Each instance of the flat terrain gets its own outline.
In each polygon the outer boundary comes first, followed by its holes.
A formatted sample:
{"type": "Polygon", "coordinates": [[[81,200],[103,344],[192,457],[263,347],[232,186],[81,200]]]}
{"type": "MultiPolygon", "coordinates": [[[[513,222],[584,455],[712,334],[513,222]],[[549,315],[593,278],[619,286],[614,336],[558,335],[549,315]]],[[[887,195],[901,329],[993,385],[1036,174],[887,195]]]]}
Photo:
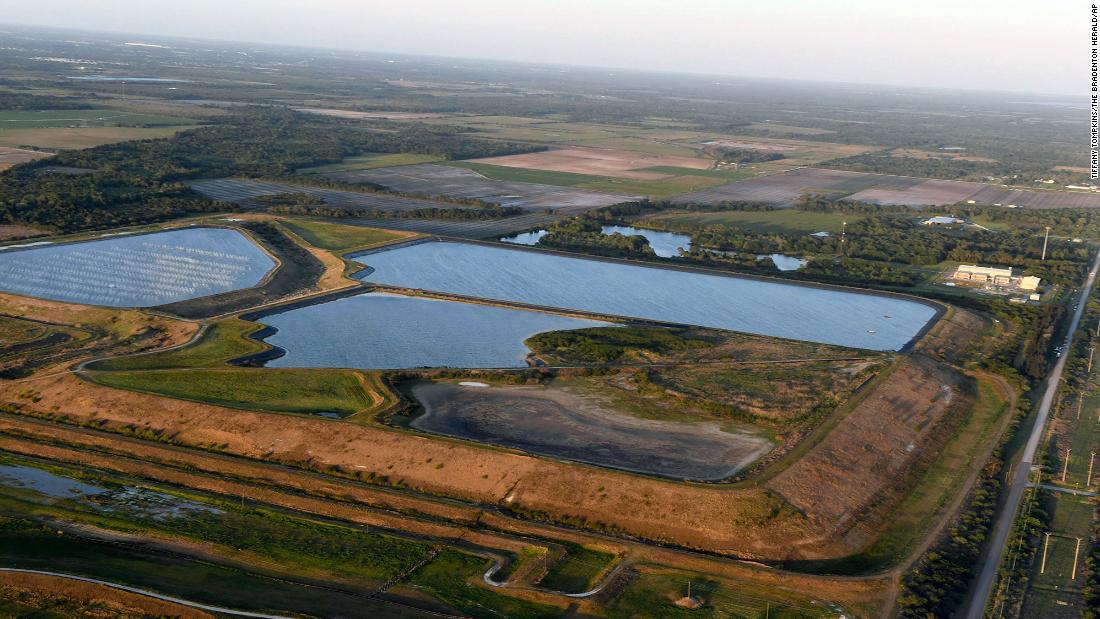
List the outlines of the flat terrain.
{"type": "Polygon", "coordinates": [[[0,146],[0,171],[11,167],[18,164],[52,156],[54,154],[49,152],[16,148],[0,146]]]}
{"type": "MultiPolygon", "coordinates": [[[[346,191],[285,183],[245,179],[226,178],[191,182],[192,189],[212,199],[233,203],[246,208],[259,206],[254,200],[256,197],[292,193],[299,193],[317,197],[324,201],[325,206],[343,209],[350,211],[410,211],[420,209],[445,208],[464,208],[459,205],[378,193],[346,191]]],[[[479,208],[472,205],[465,208],[479,208]]]]}
{"type": "Polygon", "coordinates": [[[944,205],[973,200],[977,203],[1038,208],[1100,208],[1100,193],[1061,191],[1037,191],[1013,189],[970,182],[924,179],[912,177],[812,168],[800,168],[786,172],[732,183],[679,196],[674,199],[679,202],[714,203],[725,201],[758,201],[789,207],[804,193],[822,194],[879,204],[922,206],[944,205]]]}
{"type": "Polygon", "coordinates": [[[434,156],[408,153],[373,153],[371,154],[363,155],[346,158],[338,163],[306,168],[298,171],[304,174],[324,174],[397,166],[437,162],[439,158],[434,156]]]}
{"type": "Polygon", "coordinates": [[[451,198],[475,199],[528,210],[540,210],[547,209],[573,211],[610,205],[637,199],[637,196],[615,194],[543,184],[492,180],[472,170],[444,165],[422,164],[333,173],[324,175],[334,180],[349,183],[370,182],[401,192],[432,196],[439,195],[451,198]]]}
{"type": "Polygon", "coordinates": [[[699,424],[638,419],[613,410],[597,399],[553,388],[501,387],[476,387],[447,383],[423,383],[413,387],[411,391],[424,408],[424,413],[413,420],[411,426],[421,430],[505,446],[548,456],[675,478],[708,480],[729,477],[768,451],[771,446],[768,440],[751,434],[726,432],[713,423],[699,424]]]}
{"type": "Polygon", "coordinates": [[[311,220],[300,219],[298,220],[284,220],[283,224],[293,232],[315,247],[328,250],[341,251],[370,248],[389,243],[416,238],[416,234],[412,233],[311,220]]]}
{"type": "Polygon", "coordinates": [[[572,148],[557,148],[548,151],[469,160],[472,162],[500,166],[642,180],[656,180],[676,175],[671,173],[648,170],[656,167],[685,168],[693,170],[707,170],[713,166],[713,161],[705,159],[664,155],[650,155],[643,153],[618,149],[572,148]]]}
{"type": "Polygon", "coordinates": [[[49,150],[74,149],[90,148],[95,146],[135,140],[165,138],[173,135],[190,126],[172,127],[136,127],[122,126],[100,127],[29,128],[0,126],[0,146],[20,148],[30,147],[49,150]]]}

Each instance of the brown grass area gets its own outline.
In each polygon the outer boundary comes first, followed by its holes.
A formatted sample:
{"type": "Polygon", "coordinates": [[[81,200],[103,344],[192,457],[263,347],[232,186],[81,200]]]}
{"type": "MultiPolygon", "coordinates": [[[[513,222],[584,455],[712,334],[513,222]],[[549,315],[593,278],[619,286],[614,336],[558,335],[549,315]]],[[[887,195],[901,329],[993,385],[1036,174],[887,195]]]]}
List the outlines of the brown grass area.
{"type": "Polygon", "coordinates": [[[963,361],[963,357],[975,349],[990,326],[989,320],[970,311],[952,306],[939,322],[914,346],[914,350],[949,363],[957,364],[963,361]]]}
{"type": "Polygon", "coordinates": [[[889,583],[888,577],[838,578],[791,573],[667,548],[648,546],[626,540],[610,540],[579,531],[511,518],[499,513],[394,492],[298,470],[287,469],[217,454],[210,454],[93,431],[9,417],[0,417],[0,448],[10,452],[101,469],[198,490],[243,497],[263,503],[367,525],[407,531],[413,534],[451,538],[461,534],[466,543],[518,553],[524,546],[541,545],[537,538],[600,547],[606,551],[627,556],[629,561],[672,566],[765,586],[798,591],[843,603],[846,608],[875,607],[885,598],[889,583]],[[487,526],[479,529],[465,528],[475,521],[487,526]],[[458,527],[437,519],[453,520],[458,527]],[[415,514],[426,514],[430,519],[417,518],[415,514]]]}
{"type": "MultiPolygon", "coordinates": [[[[963,393],[965,377],[950,368],[922,356],[902,358],[892,374],[849,413],[837,427],[803,457],[768,482],[768,487],[778,492],[816,524],[814,529],[824,536],[819,540],[804,539],[801,543],[852,544],[852,551],[867,540],[841,539],[866,522],[870,511],[885,499],[899,495],[905,488],[905,481],[917,465],[935,449],[942,436],[943,421],[948,414],[969,404],[971,398],[963,393]]],[[[868,535],[865,530],[856,535],[868,535]]]]}
{"type": "Polygon", "coordinates": [[[10,168],[18,164],[52,156],[55,153],[1,146],[0,147],[0,171],[10,168]]]}
{"type": "Polygon", "coordinates": [[[978,162],[996,162],[997,160],[991,158],[966,154],[955,151],[931,151],[916,149],[911,149],[899,148],[891,151],[891,156],[924,159],[943,159],[962,160],[978,162]]]}
{"type": "Polygon", "coordinates": [[[671,178],[672,174],[640,170],[648,167],[667,166],[705,170],[712,167],[713,162],[705,159],[664,155],[655,155],[625,150],[575,147],[523,154],[475,159],[471,162],[502,166],[613,177],[640,180],[653,180],[671,178]]]}
{"type": "Polygon", "coordinates": [[[83,128],[43,128],[9,129],[0,130],[0,146],[8,146],[20,148],[28,146],[53,150],[60,149],[80,149],[126,141],[169,137],[180,131],[191,127],[85,127],[83,128]]]}
{"type": "Polygon", "coordinates": [[[87,335],[59,347],[51,347],[41,353],[17,356],[7,369],[22,368],[27,371],[37,369],[41,372],[55,372],[63,369],[61,365],[92,356],[120,355],[182,344],[190,340],[200,327],[196,324],[136,310],[100,308],[0,293],[0,314],[14,316],[78,330],[87,335]]]}
{"type": "Polygon", "coordinates": [[[41,609],[56,609],[61,604],[81,614],[72,616],[93,617],[104,619],[133,619],[149,617],[175,617],[181,619],[212,619],[214,615],[197,609],[111,588],[106,586],[45,575],[4,572],[0,572],[0,598],[16,600],[22,604],[41,609]]]}
{"type": "MultiPolygon", "coordinates": [[[[0,241],[7,241],[45,235],[46,233],[40,230],[28,226],[20,225],[0,225],[0,241]]],[[[4,169],[1,164],[0,169],[4,169]]]]}
{"type": "Polygon", "coordinates": [[[196,446],[219,445],[224,452],[259,459],[286,462],[319,470],[362,471],[415,490],[596,523],[604,523],[654,539],[674,541],[683,545],[754,556],[782,555],[788,538],[799,534],[805,519],[784,509],[782,501],[761,489],[687,485],[553,461],[452,441],[433,439],[373,426],[237,410],[101,387],[67,374],[43,376],[40,380],[17,384],[0,384],[0,399],[19,404],[25,412],[53,416],[62,413],[74,423],[100,422],[117,431],[127,426],[171,437],[182,444],[196,446]]]}

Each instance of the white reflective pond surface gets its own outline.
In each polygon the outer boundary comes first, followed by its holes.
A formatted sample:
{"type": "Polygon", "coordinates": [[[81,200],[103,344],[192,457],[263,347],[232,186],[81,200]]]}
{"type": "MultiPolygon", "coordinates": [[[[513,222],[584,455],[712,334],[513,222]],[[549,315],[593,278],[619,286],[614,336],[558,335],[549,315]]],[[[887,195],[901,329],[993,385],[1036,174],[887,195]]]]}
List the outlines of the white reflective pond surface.
{"type": "Polygon", "coordinates": [[[232,229],[195,227],[148,234],[117,236],[84,242],[57,244],[0,252],[0,291],[54,300],[115,307],[150,307],[250,287],[259,283],[276,264],[272,258],[242,233],[232,229]]]}

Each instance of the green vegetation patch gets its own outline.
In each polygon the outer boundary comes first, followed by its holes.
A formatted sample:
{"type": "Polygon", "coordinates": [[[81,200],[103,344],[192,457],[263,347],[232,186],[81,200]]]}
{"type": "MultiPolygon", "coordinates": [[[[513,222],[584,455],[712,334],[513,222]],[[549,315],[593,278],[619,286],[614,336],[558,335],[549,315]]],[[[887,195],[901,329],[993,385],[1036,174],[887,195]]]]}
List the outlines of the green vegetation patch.
{"type": "Polygon", "coordinates": [[[607,572],[615,558],[614,554],[574,544],[567,544],[567,553],[563,558],[551,567],[539,583],[541,587],[556,591],[571,593],[581,593],[589,590],[596,586],[600,577],[607,572]]]}
{"type": "Polygon", "coordinates": [[[8,111],[0,111],[0,129],[41,128],[50,128],[79,126],[85,127],[138,126],[177,126],[198,124],[195,119],[152,114],[145,114],[106,109],[67,109],[58,110],[28,111],[24,110],[8,111]]]}
{"type": "Polygon", "coordinates": [[[730,182],[756,176],[757,174],[751,171],[689,168],[674,166],[653,166],[651,167],[642,168],[638,171],[650,172],[680,176],[696,176],[723,179],[730,182]]]}
{"type": "Polygon", "coordinates": [[[86,375],[93,381],[108,386],[243,409],[299,413],[334,413],[345,416],[376,407],[384,398],[368,386],[367,380],[354,371],[319,369],[227,368],[223,369],[193,369],[138,371],[94,372],[86,375]]]}
{"type": "Polygon", "coordinates": [[[809,234],[820,231],[835,233],[840,231],[845,221],[851,224],[865,218],[860,215],[841,213],[827,213],[813,212],[791,209],[777,209],[775,210],[707,212],[674,213],[662,214],[647,218],[644,225],[659,226],[663,223],[706,227],[715,225],[719,226],[736,227],[762,233],[809,234]]]}
{"type": "Polygon", "coordinates": [[[439,162],[442,158],[432,155],[405,153],[388,154],[384,153],[374,153],[346,158],[338,163],[304,168],[298,171],[304,174],[321,174],[407,165],[439,162]]]}
{"type": "Polygon", "coordinates": [[[101,360],[87,366],[90,370],[146,370],[155,369],[212,367],[224,365],[227,360],[262,351],[265,345],[247,336],[261,329],[261,325],[234,318],[230,318],[211,324],[197,341],[186,346],[155,353],[101,360]]]}
{"type": "Polygon", "coordinates": [[[560,186],[576,186],[594,182],[601,181],[603,177],[591,175],[503,166],[463,161],[449,161],[446,165],[470,169],[475,171],[493,180],[535,183],[560,186]]]}
{"type": "Polygon", "coordinates": [[[412,234],[366,227],[308,220],[288,220],[283,222],[290,230],[315,247],[328,250],[339,251],[372,247],[410,238],[412,234]]]}
{"type": "Polygon", "coordinates": [[[409,578],[409,584],[425,590],[457,609],[473,617],[523,619],[560,618],[563,610],[557,608],[508,596],[501,595],[472,583],[489,567],[489,561],[450,549],[444,549],[431,562],[417,570],[409,578]]]}
{"type": "Polygon", "coordinates": [[[615,619],[632,619],[636,617],[688,618],[733,617],[768,617],[772,619],[813,618],[836,617],[837,613],[823,605],[775,588],[758,587],[746,584],[735,587],[712,579],[690,574],[644,572],[636,575],[624,591],[607,606],[606,616],[615,619]],[[700,607],[690,608],[676,603],[690,596],[700,607]]]}
{"type": "Polygon", "coordinates": [[[204,561],[183,558],[159,551],[86,540],[57,532],[56,528],[43,526],[27,519],[0,517],[0,558],[6,566],[55,571],[84,575],[152,590],[205,603],[250,610],[270,610],[328,616],[343,616],[366,619],[377,617],[419,617],[420,613],[405,611],[355,595],[295,583],[204,561]]]}
{"type": "Polygon", "coordinates": [[[555,331],[536,334],[524,343],[538,353],[553,357],[564,362],[575,363],[606,363],[616,361],[625,361],[676,352],[682,352],[712,347],[712,341],[697,334],[690,329],[671,329],[652,327],[605,327],[563,331],[555,331]]]}

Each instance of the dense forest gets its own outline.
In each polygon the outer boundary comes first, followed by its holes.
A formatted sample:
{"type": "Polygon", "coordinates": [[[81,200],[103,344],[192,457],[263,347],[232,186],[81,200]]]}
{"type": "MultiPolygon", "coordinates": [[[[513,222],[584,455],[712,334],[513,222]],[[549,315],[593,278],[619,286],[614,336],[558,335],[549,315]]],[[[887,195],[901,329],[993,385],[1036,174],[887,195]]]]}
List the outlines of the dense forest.
{"type": "Polygon", "coordinates": [[[57,110],[92,109],[93,106],[79,98],[73,97],[10,92],[0,92],[0,111],[24,111],[57,110]]]}
{"type": "Polygon", "coordinates": [[[0,223],[25,223],[70,232],[79,230],[152,222],[192,212],[221,210],[226,207],[205,199],[187,189],[183,182],[190,179],[229,176],[289,178],[300,168],[336,162],[349,156],[366,152],[411,152],[449,158],[479,157],[530,151],[539,147],[472,138],[450,129],[411,123],[381,123],[367,126],[275,108],[256,107],[166,139],[124,142],[77,151],[65,151],[56,156],[15,167],[0,174],[0,223]],[[93,170],[89,175],[52,175],[43,168],[60,165],[93,170]]]}
{"type": "Polygon", "coordinates": [[[819,165],[824,167],[854,171],[922,177],[951,180],[984,181],[995,181],[1018,185],[1028,185],[1040,180],[1053,180],[1059,186],[1087,181],[1087,173],[1083,171],[1055,170],[1047,162],[1009,159],[1003,160],[969,159],[949,156],[925,157],[899,156],[888,150],[830,160],[819,165]]]}

